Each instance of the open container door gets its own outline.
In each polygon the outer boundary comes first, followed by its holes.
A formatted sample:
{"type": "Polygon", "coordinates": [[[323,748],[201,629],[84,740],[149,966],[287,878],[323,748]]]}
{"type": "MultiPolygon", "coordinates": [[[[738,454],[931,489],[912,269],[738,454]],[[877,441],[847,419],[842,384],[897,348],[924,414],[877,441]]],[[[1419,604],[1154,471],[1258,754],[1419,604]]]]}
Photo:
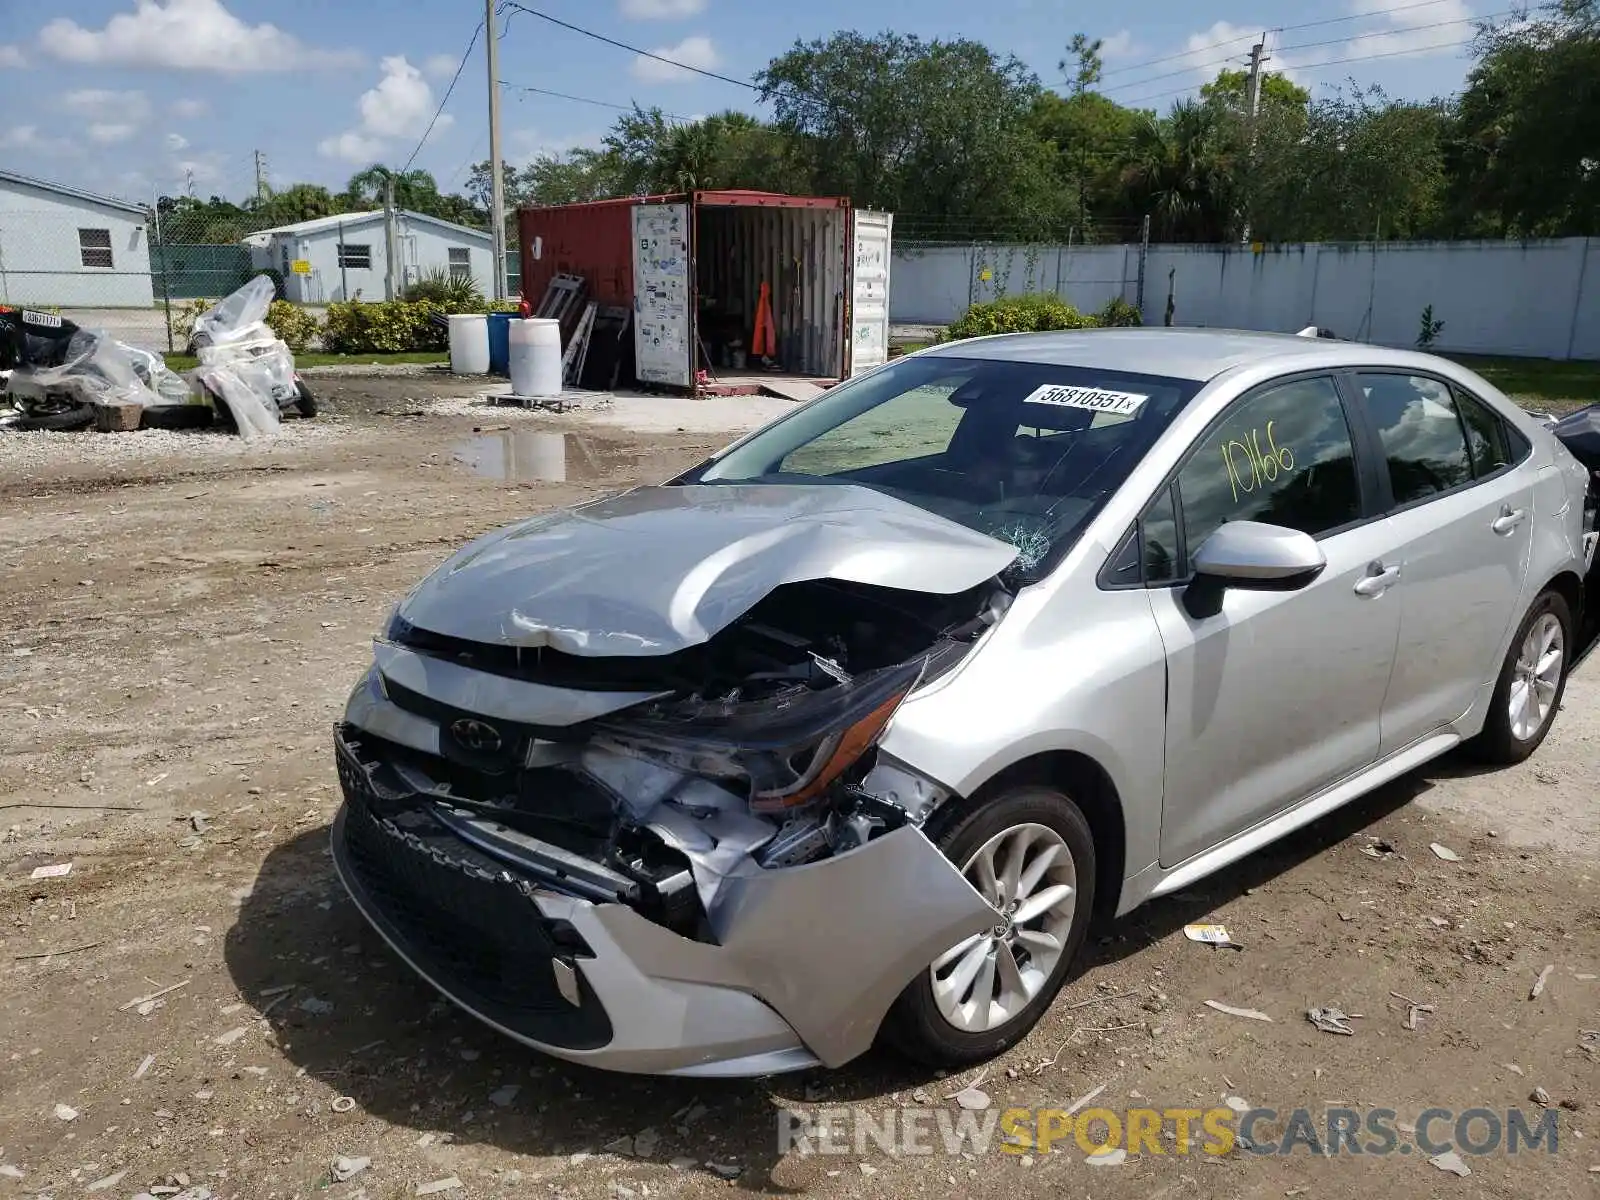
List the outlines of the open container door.
{"type": "Polygon", "coordinates": [[[893,213],[855,209],[851,212],[852,222],[851,236],[852,252],[851,311],[847,371],[852,376],[887,362],[888,355],[890,262],[893,213]]]}
{"type": "Polygon", "coordinates": [[[637,204],[632,210],[632,242],[634,293],[634,330],[637,378],[642,382],[693,388],[693,343],[689,204],[683,203],[637,204]]]}

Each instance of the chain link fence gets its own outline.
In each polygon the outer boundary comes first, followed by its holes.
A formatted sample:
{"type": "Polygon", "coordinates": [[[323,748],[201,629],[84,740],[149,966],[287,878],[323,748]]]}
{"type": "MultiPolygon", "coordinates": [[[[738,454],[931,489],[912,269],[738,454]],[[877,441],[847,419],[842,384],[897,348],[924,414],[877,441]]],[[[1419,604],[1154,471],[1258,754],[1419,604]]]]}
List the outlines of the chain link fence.
{"type": "MultiPolygon", "coordinates": [[[[303,307],[320,320],[328,304],[349,297],[371,301],[386,299],[388,232],[382,219],[364,213],[330,217],[292,238],[272,235],[283,223],[242,209],[220,214],[212,207],[164,203],[160,211],[132,204],[123,209],[44,207],[0,211],[0,303],[61,312],[83,327],[99,329],[118,340],[154,352],[183,351],[193,317],[207,302],[222,298],[261,272],[272,275],[280,297],[303,307]]],[[[436,224],[408,222],[403,215],[397,219],[395,293],[433,272],[470,277],[487,296],[493,287],[490,251],[476,240],[436,224]]],[[[520,258],[515,246],[507,252],[508,296],[519,295],[520,258]]]]}

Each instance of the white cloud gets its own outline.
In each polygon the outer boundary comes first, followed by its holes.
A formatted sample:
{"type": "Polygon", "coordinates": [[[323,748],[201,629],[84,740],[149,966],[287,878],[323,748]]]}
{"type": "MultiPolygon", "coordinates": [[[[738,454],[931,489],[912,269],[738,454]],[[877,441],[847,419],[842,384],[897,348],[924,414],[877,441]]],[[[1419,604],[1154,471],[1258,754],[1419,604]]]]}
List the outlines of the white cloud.
{"type": "Polygon", "coordinates": [[[84,116],[110,121],[138,124],[150,117],[151,106],[147,97],[140,91],[118,91],[99,89],[83,89],[65,93],[63,104],[84,116]]]}
{"type": "Polygon", "coordinates": [[[41,47],[56,58],[75,63],[119,65],[233,73],[292,70],[313,66],[348,64],[357,58],[350,53],[313,48],[271,24],[249,25],[234,15],[218,0],[135,0],[134,12],[114,15],[101,30],[90,30],[65,17],[47,23],[38,36],[41,47]]]}
{"type": "MultiPolygon", "coordinates": [[[[361,119],[357,127],[322,140],[317,148],[322,155],[356,163],[370,163],[396,140],[416,138],[426,129],[435,109],[435,97],[421,71],[403,56],[390,56],[381,61],[383,75],[377,85],[362,94],[356,104],[361,119]]],[[[453,123],[453,117],[442,113],[434,125],[434,131],[441,131],[453,123]]]]}
{"type": "Polygon", "coordinates": [[[1131,57],[1138,51],[1139,47],[1130,31],[1125,29],[1101,38],[1101,57],[1106,60],[1115,60],[1131,57]]]}
{"type": "Polygon", "coordinates": [[[42,155],[76,155],[81,149],[80,144],[68,138],[41,135],[36,125],[25,124],[10,127],[0,133],[0,150],[13,150],[42,155]]]}
{"type": "Polygon", "coordinates": [[[187,149],[190,144],[188,139],[181,134],[173,132],[166,135],[164,140],[167,148],[170,152],[177,153],[187,149]]]}
{"type": "Polygon", "coordinates": [[[448,79],[454,76],[460,64],[460,60],[454,56],[447,54],[435,54],[426,59],[423,65],[425,73],[436,78],[448,79]]]}
{"type": "MultiPolygon", "coordinates": [[[[717,66],[720,61],[710,38],[702,35],[694,35],[685,38],[676,45],[657,47],[652,50],[653,54],[684,66],[708,70],[717,66]]],[[[684,82],[694,78],[693,73],[655,58],[637,55],[631,66],[631,74],[638,80],[651,83],[684,82]]]]}
{"type": "Polygon", "coordinates": [[[696,15],[705,10],[707,0],[621,0],[620,7],[623,16],[632,19],[677,19],[696,15]]]}
{"type": "Polygon", "coordinates": [[[383,58],[381,65],[384,74],[377,86],[363,94],[358,102],[364,131],[379,136],[400,136],[420,134],[435,107],[432,90],[418,69],[401,56],[383,58]]]}
{"type": "Polygon", "coordinates": [[[22,69],[27,65],[22,52],[18,46],[10,44],[0,44],[0,69],[22,69]]]}
{"type": "Polygon", "coordinates": [[[1421,8],[1409,6],[1396,10],[1384,0],[1351,0],[1351,12],[1371,17],[1373,24],[1356,28],[1356,36],[1345,46],[1329,48],[1318,55],[1318,61],[1370,55],[1418,52],[1419,57],[1429,51],[1441,53],[1458,50],[1461,44],[1473,35],[1472,12],[1464,0],[1447,0],[1421,8]]]}
{"type": "Polygon", "coordinates": [[[94,122],[87,127],[88,135],[92,141],[104,145],[108,145],[126,141],[135,135],[138,127],[132,123],[94,122]]]}
{"type": "Polygon", "coordinates": [[[171,109],[172,114],[181,119],[191,119],[196,118],[206,113],[208,109],[206,102],[199,99],[188,98],[178,100],[172,104],[171,109]]]}

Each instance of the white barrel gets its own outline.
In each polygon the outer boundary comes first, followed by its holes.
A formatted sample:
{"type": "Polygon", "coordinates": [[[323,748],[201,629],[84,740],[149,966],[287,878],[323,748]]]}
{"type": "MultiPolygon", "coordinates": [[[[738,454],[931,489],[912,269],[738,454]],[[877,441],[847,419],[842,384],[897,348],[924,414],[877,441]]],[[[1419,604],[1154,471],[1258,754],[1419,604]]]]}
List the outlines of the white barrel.
{"type": "Polygon", "coordinates": [[[562,349],[559,320],[550,318],[526,318],[509,321],[509,372],[512,391],[514,395],[539,397],[558,396],[562,390],[562,349]]]}
{"type": "Polygon", "coordinates": [[[448,316],[449,328],[449,347],[451,371],[455,374],[480,375],[488,373],[490,364],[487,317],[481,314],[452,314],[448,316]]]}

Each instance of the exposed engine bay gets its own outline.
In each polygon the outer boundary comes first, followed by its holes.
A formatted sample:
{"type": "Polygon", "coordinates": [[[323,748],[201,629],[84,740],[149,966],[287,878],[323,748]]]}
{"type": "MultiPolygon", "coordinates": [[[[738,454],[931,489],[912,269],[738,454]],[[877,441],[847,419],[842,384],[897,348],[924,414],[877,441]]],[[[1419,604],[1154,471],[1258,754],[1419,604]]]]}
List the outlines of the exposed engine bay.
{"type": "Polygon", "coordinates": [[[556,891],[596,902],[617,902],[692,940],[718,940],[718,897],[728,877],[811,863],[851,849],[910,822],[919,825],[946,796],[938,786],[876,751],[878,740],[910,691],[954,667],[1007,609],[1012,597],[997,578],[947,595],[828,578],[782,584],[702,643],[654,656],[586,656],[554,649],[460,639],[416,627],[396,611],[379,646],[409,669],[377,664],[352,696],[340,733],[342,766],[359,772],[379,823],[394,836],[454,838],[556,891]],[[503,686],[509,695],[565,695],[565,712],[598,711],[582,720],[508,720],[511,703],[494,695],[503,686]],[[476,702],[458,705],[441,699],[444,689],[409,686],[428,672],[460,672],[476,702]]]}

